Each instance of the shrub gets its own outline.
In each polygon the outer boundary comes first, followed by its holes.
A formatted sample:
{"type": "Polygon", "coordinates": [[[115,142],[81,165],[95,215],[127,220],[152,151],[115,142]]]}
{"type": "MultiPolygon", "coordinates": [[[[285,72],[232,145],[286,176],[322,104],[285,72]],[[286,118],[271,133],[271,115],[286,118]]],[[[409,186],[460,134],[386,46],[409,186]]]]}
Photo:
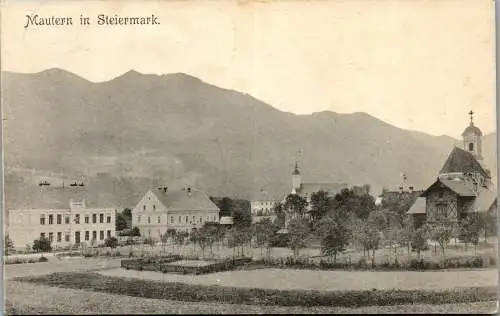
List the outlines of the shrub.
{"type": "Polygon", "coordinates": [[[105,247],[116,248],[118,245],[118,239],[115,237],[108,237],[110,238],[106,238],[104,243],[105,247]]]}
{"type": "Polygon", "coordinates": [[[38,261],[41,262],[47,262],[48,260],[46,257],[42,256],[41,256],[38,261]]]}

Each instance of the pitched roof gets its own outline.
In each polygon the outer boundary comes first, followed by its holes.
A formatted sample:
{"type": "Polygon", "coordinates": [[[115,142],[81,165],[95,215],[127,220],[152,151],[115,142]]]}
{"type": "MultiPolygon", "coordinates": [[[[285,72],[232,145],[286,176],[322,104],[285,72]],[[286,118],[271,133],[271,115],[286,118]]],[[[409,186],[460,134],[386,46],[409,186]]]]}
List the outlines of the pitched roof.
{"type": "Polygon", "coordinates": [[[79,202],[85,200],[85,204],[86,208],[120,208],[114,201],[114,197],[107,194],[100,194],[89,192],[86,187],[38,187],[34,189],[24,192],[24,198],[15,202],[15,209],[70,209],[70,201],[79,202]]]}
{"type": "Polygon", "coordinates": [[[477,197],[474,201],[470,209],[473,212],[488,212],[493,204],[496,202],[497,197],[497,193],[496,191],[484,190],[485,191],[480,191],[477,197]]]}
{"type": "Polygon", "coordinates": [[[489,178],[489,175],[475,158],[472,154],[458,147],[454,147],[447,159],[440,172],[441,174],[446,173],[454,173],[458,172],[462,173],[471,172],[480,172],[484,176],[489,178]]]}
{"type": "Polygon", "coordinates": [[[209,197],[202,192],[191,188],[190,192],[186,189],[179,189],[181,190],[166,191],[168,192],[150,190],[154,193],[164,206],[171,210],[186,211],[184,210],[195,211],[219,211],[219,209],[209,198],[209,197]]]}
{"type": "Polygon", "coordinates": [[[426,198],[424,197],[418,197],[412,205],[408,211],[407,214],[425,214],[426,212],[426,198]]]}
{"type": "Polygon", "coordinates": [[[475,197],[476,195],[474,191],[472,190],[471,185],[468,181],[462,178],[450,179],[438,178],[434,183],[425,190],[422,194],[423,197],[426,197],[430,191],[432,191],[440,187],[441,185],[449,189],[458,195],[464,197],[475,197]]]}
{"type": "Polygon", "coordinates": [[[340,193],[342,189],[344,189],[348,188],[347,184],[345,183],[302,183],[300,188],[297,193],[298,193],[302,195],[306,194],[309,196],[313,193],[321,190],[331,194],[335,194],[340,193]]]}

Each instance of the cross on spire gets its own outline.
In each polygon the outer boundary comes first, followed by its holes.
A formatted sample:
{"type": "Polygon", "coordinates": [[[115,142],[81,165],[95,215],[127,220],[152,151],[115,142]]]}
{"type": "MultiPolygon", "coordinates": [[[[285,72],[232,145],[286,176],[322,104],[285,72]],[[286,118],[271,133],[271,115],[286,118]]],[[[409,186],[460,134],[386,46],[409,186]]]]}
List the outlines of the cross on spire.
{"type": "Polygon", "coordinates": [[[470,116],[470,123],[472,126],[473,122],[473,118],[474,112],[472,110],[468,113],[470,116]]]}

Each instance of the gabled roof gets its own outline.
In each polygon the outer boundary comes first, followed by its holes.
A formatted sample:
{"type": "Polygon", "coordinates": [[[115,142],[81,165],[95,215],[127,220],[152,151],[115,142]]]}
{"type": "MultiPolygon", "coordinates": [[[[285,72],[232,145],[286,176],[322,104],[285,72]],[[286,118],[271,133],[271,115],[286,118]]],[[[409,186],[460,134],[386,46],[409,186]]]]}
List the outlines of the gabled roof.
{"type": "Polygon", "coordinates": [[[418,197],[412,205],[408,211],[407,214],[425,214],[426,212],[426,198],[424,197],[418,197]]]}
{"type": "Polygon", "coordinates": [[[475,197],[476,195],[470,186],[467,180],[461,179],[446,179],[438,178],[434,183],[425,190],[422,194],[423,197],[427,197],[428,193],[436,189],[438,189],[441,185],[449,189],[458,195],[464,197],[475,197]]]}
{"type": "Polygon", "coordinates": [[[496,201],[497,197],[497,193],[496,191],[484,190],[485,191],[480,191],[477,197],[474,201],[470,209],[473,212],[488,212],[492,206],[496,201]]]}
{"type": "Polygon", "coordinates": [[[454,173],[461,172],[459,173],[475,172],[479,172],[484,176],[489,178],[490,176],[472,154],[458,147],[454,147],[447,159],[440,172],[441,174],[448,173],[454,173]]]}
{"type": "Polygon", "coordinates": [[[209,198],[209,197],[202,192],[194,189],[188,190],[189,189],[172,190],[171,192],[169,189],[167,192],[161,191],[157,191],[151,190],[157,197],[160,201],[168,210],[177,211],[219,211],[219,209],[209,198]]]}

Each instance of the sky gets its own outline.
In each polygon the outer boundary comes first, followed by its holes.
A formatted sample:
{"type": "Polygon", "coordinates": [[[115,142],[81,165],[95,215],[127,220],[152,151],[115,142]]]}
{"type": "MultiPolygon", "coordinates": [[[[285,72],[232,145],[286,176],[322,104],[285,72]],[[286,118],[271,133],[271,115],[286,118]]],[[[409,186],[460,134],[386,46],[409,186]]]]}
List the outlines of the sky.
{"type": "Polygon", "coordinates": [[[473,109],[476,123],[486,134],[495,131],[494,9],[491,0],[318,0],[308,1],[140,1],[72,2],[4,2],[2,10],[2,70],[30,73],[50,68],[62,68],[95,82],[110,80],[132,69],[149,74],[187,73],[214,85],[247,93],[283,111],[304,114],[328,110],[340,113],[365,112],[398,127],[425,132],[434,135],[447,135],[458,138],[469,121],[467,113],[473,109]],[[161,25],[123,26],[100,26],[95,23],[98,14],[129,16],[158,16],[161,25]],[[29,14],[73,17],[73,26],[25,26],[29,14]],[[89,15],[92,26],[78,25],[80,14],[89,15]]]}

